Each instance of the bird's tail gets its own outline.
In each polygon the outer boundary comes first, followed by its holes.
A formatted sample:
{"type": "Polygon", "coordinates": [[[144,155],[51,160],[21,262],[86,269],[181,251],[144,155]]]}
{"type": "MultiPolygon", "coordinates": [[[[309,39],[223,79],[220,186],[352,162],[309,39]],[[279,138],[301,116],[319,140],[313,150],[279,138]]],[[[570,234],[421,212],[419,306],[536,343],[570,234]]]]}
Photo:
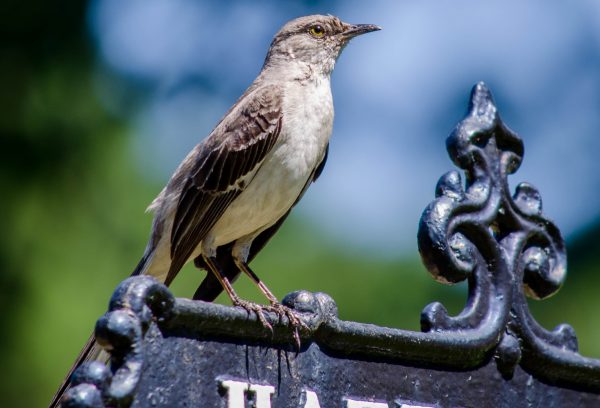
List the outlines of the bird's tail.
{"type": "MultiPolygon", "coordinates": [[[[107,364],[110,355],[99,345],[95,339],[95,335],[93,331],[89,338],[73,364],[58,390],[55,394],[49,407],[52,408],[59,407],[62,397],[71,384],[71,377],[74,371],[82,365],[83,363],[91,361],[99,361],[107,364]]],[[[130,276],[136,276],[144,273],[148,268],[148,263],[151,261],[153,252],[152,250],[147,250],[142,258],[130,276]]]]}
{"type": "Polygon", "coordinates": [[[92,361],[100,361],[107,364],[109,356],[96,341],[94,333],[92,333],[77,358],[75,362],[71,367],[63,382],[54,396],[49,407],[52,408],[59,407],[62,398],[71,383],[71,377],[74,371],[85,362],[92,361]]]}

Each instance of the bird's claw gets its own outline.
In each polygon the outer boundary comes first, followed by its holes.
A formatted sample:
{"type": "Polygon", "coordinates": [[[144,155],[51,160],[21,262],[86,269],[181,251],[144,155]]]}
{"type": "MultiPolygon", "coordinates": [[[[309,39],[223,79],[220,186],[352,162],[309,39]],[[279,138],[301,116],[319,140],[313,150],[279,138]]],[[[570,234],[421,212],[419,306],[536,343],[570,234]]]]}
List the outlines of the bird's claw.
{"type": "Polygon", "coordinates": [[[279,316],[280,321],[282,317],[286,317],[290,325],[294,329],[293,336],[298,350],[300,350],[301,345],[299,333],[299,328],[307,330],[310,328],[301,320],[296,311],[278,302],[272,302],[270,306],[265,306],[265,310],[272,312],[279,316]]]}
{"type": "Polygon", "coordinates": [[[273,328],[271,324],[267,321],[264,314],[264,310],[267,308],[263,305],[258,304],[241,299],[234,300],[234,305],[242,308],[249,313],[255,313],[259,321],[260,321],[264,328],[268,329],[273,334],[273,328]]]}
{"type": "Polygon", "coordinates": [[[278,316],[281,322],[281,318],[286,317],[290,326],[294,329],[293,336],[298,350],[300,350],[301,345],[299,333],[299,328],[307,330],[310,328],[301,320],[296,311],[278,302],[273,302],[269,305],[263,305],[251,302],[241,299],[236,299],[234,302],[234,306],[241,307],[249,313],[254,313],[263,326],[273,334],[273,327],[267,320],[264,314],[265,311],[274,313],[278,316]]]}

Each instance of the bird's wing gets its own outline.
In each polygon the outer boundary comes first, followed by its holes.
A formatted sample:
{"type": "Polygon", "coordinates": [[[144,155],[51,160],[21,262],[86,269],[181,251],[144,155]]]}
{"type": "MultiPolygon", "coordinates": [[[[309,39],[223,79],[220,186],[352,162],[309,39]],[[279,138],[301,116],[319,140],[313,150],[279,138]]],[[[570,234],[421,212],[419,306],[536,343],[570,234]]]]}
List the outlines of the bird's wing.
{"type": "Polygon", "coordinates": [[[321,161],[316,168],[309,181],[307,185],[304,189],[302,193],[296,202],[297,203],[310,183],[315,181],[319,178],[323,171],[327,160],[328,159],[329,143],[326,146],[324,155],[321,161]]]}
{"type": "MultiPolygon", "coordinates": [[[[217,255],[217,262],[221,269],[224,276],[231,282],[235,280],[241,272],[233,260],[231,251],[234,244],[229,244],[218,248],[217,255]]],[[[194,300],[201,300],[211,302],[216,299],[223,289],[220,283],[212,273],[208,273],[193,296],[194,300]]],[[[291,207],[276,223],[258,235],[252,242],[247,261],[251,262],[278,230],[281,226],[291,211],[291,207]]],[[[301,193],[293,205],[297,204],[310,184],[316,181],[321,174],[325,165],[328,155],[328,151],[329,145],[327,145],[323,158],[307,182],[301,193]]],[[[203,261],[200,257],[195,260],[195,266],[203,269],[207,269],[203,261]]]]}
{"type": "Polygon", "coordinates": [[[281,131],[282,119],[282,99],[279,87],[272,85],[259,88],[245,95],[198,148],[196,154],[191,157],[192,163],[187,171],[176,210],[171,235],[171,264],[166,281],[167,285],[175,276],[229,205],[240,193],[251,180],[257,168],[275,144],[281,131]]]}

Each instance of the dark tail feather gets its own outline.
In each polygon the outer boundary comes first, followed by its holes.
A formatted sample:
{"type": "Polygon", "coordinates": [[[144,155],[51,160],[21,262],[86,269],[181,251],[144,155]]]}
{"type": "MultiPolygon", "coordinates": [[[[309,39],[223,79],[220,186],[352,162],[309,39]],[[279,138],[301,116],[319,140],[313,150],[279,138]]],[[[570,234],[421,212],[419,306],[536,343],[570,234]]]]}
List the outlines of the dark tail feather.
{"type": "MultiPolygon", "coordinates": [[[[55,394],[49,407],[54,408],[60,406],[61,399],[71,384],[71,377],[75,370],[80,367],[84,363],[90,361],[99,360],[105,363],[108,363],[108,354],[103,352],[102,347],[95,341],[95,333],[92,333],[69,371],[63,382],[55,394]]],[[[131,275],[132,276],[140,275],[152,251],[146,251],[146,252],[136,267],[131,275]]]]}
{"type": "Polygon", "coordinates": [[[144,254],[136,267],[130,276],[135,276],[140,275],[144,268],[148,260],[152,253],[152,251],[150,250],[146,250],[144,254]]]}
{"type": "MultiPolygon", "coordinates": [[[[95,335],[92,333],[76,360],[75,364],[73,364],[63,382],[54,396],[50,405],[51,408],[58,407],[64,394],[71,384],[71,377],[74,371],[85,362],[90,361],[98,360],[102,354],[103,350],[95,340],[95,335]]],[[[104,355],[104,363],[108,362],[108,354],[104,355]]]]}

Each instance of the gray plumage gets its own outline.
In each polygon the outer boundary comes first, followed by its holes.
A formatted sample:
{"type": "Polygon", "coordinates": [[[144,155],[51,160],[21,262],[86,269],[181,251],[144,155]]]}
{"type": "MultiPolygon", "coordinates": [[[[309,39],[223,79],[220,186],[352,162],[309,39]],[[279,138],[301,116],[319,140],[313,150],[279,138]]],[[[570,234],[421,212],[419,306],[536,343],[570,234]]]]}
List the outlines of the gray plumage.
{"type": "MultiPolygon", "coordinates": [[[[248,263],[276,231],[309,186],[321,172],[326,158],[334,113],[330,85],[330,75],[341,52],[351,38],[367,32],[378,30],[377,26],[348,24],[333,16],[314,15],[298,18],[285,24],[273,39],[260,74],[209,135],[188,154],[165,187],[148,208],[155,213],[151,235],[144,254],[133,274],[149,274],[168,285],[187,262],[195,259],[195,265],[210,271],[195,295],[194,299],[213,300],[224,288],[235,305],[257,312],[263,324],[268,325],[262,314],[262,308],[286,315],[291,323],[300,324],[293,313],[277,302],[274,296],[250,269],[248,263]],[[234,293],[231,283],[242,271],[249,276],[269,300],[271,306],[260,306],[242,300],[234,293]]],[[[97,358],[100,349],[91,337],[74,367],[83,361],[97,358]]],[[[57,403],[68,384],[64,383],[55,398],[53,404],[57,403]]]]}
{"type": "Polygon", "coordinates": [[[339,54],[350,38],[358,34],[375,30],[376,26],[356,26],[345,23],[333,16],[307,16],[290,21],[274,37],[263,67],[258,77],[207,138],[194,149],[181,164],[168,184],[149,208],[156,213],[151,238],[138,272],[152,275],[169,284],[185,263],[199,256],[214,256],[220,246],[233,242],[232,255],[246,262],[253,239],[284,216],[310,183],[316,169],[324,158],[333,123],[333,107],[329,78],[339,54]],[[317,37],[310,31],[316,27],[323,31],[323,37],[317,37]],[[279,199],[279,205],[268,205],[279,199]],[[273,187],[261,188],[256,185],[273,187]]]}

